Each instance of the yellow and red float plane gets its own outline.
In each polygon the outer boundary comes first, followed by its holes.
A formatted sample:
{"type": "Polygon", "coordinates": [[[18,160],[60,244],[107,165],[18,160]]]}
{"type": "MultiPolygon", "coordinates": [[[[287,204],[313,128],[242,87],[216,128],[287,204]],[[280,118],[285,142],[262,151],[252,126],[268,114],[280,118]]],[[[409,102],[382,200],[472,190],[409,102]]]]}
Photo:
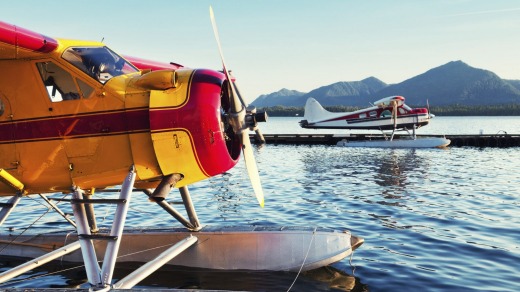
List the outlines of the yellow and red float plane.
{"type": "Polygon", "coordinates": [[[38,259],[0,274],[0,284],[34,267],[35,263],[44,263],[65,255],[65,260],[84,262],[89,283],[96,289],[129,288],[165,263],[208,268],[229,269],[294,270],[301,265],[308,269],[334,262],[350,254],[363,241],[345,232],[333,232],[316,229],[303,231],[299,229],[255,231],[255,227],[234,231],[224,236],[213,236],[223,232],[213,229],[204,230],[197,218],[187,186],[195,182],[223,173],[236,165],[243,151],[247,170],[260,205],[265,204],[248,132],[257,128],[257,122],[266,121],[267,115],[247,106],[225,64],[213,13],[209,10],[223,65],[223,71],[186,68],[178,64],[154,62],[133,57],[123,57],[100,42],[83,41],[53,38],[0,21],[0,197],[10,198],[1,204],[0,226],[24,196],[39,196],[57,211],[63,214],[44,194],[49,193],[69,193],[75,221],[65,218],[76,228],[78,241],[71,244],[54,247],[51,253],[44,252],[46,242],[59,242],[59,235],[33,237],[25,241],[0,233],[0,255],[38,259]],[[122,232],[132,190],[142,190],[188,229],[181,232],[170,230],[158,232],[122,232]],[[135,238],[140,236],[154,237],[148,244],[173,246],[152,257],[132,258],[128,260],[147,262],[146,267],[113,284],[112,276],[120,245],[130,254],[142,248],[135,238]],[[95,204],[117,204],[113,229],[104,233],[97,228],[94,210],[95,204]],[[173,187],[179,188],[188,216],[187,220],[164,200],[173,187]],[[93,199],[93,194],[121,184],[119,199],[93,199]],[[217,247],[224,251],[219,259],[208,259],[208,254],[217,247]],[[311,253],[301,245],[301,240],[309,240],[316,251],[311,253]],[[292,250],[292,257],[280,257],[273,245],[279,250],[292,250]],[[206,238],[204,247],[195,244],[198,238],[206,238]],[[250,259],[243,256],[249,248],[250,259]]]}

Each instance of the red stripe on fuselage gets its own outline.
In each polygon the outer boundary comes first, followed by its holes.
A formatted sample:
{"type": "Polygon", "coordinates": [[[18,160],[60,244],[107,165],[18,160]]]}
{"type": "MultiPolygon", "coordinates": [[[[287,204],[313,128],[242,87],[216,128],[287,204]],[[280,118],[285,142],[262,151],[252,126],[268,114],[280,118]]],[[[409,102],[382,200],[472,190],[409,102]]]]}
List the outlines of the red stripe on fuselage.
{"type": "Polygon", "coordinates": [[[148,108],[141,108],[137,109],[101,112],[66,116],[38,118],[0,123],[0,144],[9,143],[16,143],[73,138],[110,135],[136,132],[149,131],[149,115],[148,108]]]}

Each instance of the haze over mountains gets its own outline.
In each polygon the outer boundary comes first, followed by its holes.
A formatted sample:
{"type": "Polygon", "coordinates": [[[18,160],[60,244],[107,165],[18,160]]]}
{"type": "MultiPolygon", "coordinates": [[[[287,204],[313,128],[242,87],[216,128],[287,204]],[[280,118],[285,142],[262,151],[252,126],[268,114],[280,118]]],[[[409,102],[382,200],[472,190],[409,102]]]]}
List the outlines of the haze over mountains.
{"type": "Polygon", "coordinates": [[[381,98],[394,95],[400,95],[406,97],[406,103],[413,106],[426,105],[427,101],[432,105],[439,106],[456,105],[483,105],[520,104],[520,80],[508,80],[502,79],[490,71],[472,67],[461,61],[453,61],[441,66],[431,69],[424,73],[397,84],[387,84],[373,76],[360,81],[338,82],[315,89],[307,93],[286,89],[260,96],[250,104],[257,107],[288,106],[303,107],[310,96],[316,99],[324,106],[342,105],[349,106],[365,106],[381,98]]]}

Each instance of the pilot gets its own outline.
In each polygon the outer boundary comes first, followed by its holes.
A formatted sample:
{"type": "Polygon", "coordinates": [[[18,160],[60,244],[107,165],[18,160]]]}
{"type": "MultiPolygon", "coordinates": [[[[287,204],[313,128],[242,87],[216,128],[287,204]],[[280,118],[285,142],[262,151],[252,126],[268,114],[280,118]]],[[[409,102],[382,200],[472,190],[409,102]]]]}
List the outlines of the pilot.
{"type": "Polygon", "coordinates": [[[101,82],[106,82],[110,78],[117,75],[115,61],[113,57],[107,54],[95,54],[83,58],[83,62],[87,68],[88,72],[92,77],[101,82]],[[109,74],[108,76],[103,75],[104,73],[109,74]]]}

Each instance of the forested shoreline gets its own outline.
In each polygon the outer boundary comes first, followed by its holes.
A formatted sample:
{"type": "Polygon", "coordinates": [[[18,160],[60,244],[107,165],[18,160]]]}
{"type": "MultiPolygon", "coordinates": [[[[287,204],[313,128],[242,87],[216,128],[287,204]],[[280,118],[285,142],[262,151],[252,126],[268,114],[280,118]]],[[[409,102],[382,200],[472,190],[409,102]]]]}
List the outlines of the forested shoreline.
{"type": "MultiPolygon", "coordinates": [[[[438,106],[431,106],[430,112],[438,116],[520,116],[520,104],[506,104],[504,105],[480,105],[476,106],[462,105],[438,106]]],[[[304,107],[280,106],[274,106],[272,107],[266,107],[258,108],[258,111],[266,111],[270,117],[304,116],[304,107]]],[[[332,112],[349,112],[361,109],[361,107],[345,106],[325,106],[324,108],[332,112]]],[[[413,107],[425,107],[424,106],[410,106],[413,107]]]]}

